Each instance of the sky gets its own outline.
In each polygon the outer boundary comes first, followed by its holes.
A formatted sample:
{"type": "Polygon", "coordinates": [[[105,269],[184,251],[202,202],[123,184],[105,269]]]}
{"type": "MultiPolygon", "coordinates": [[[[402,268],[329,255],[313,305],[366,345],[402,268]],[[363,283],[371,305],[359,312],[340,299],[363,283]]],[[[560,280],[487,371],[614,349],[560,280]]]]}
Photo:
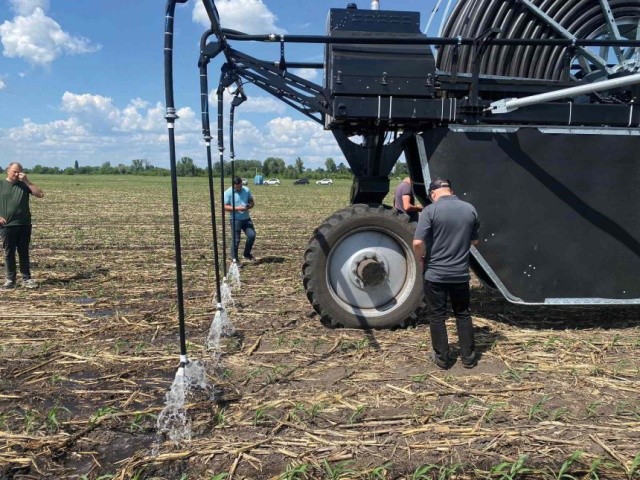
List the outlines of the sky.
{"type": "MultiPolygon", "coordinates": [[[[133,159],[145,159],[157,167],[169,167],[169,154],[165,106],[163,53],[165,0],[0,0],[0,164],[4,167],[13,161],[20,161],[27,169],[37,165],[65,168],[75,164],[98,166],[106,162],[129,165],[133,159]]],[[[322,167],[329,156],[339,163],[346,162],[332,135],[316,123],[254,86],[246,85],[249,100],[236,109],[234,141],[236,159],[253,159],[263,161],[268,157],[281,157],[290,165],[300,156],[307,168],[322,167]]],[[[174,46],[175,102],[179,117],[175,128],[177,157],[190,156],[198,166],[206,166],[206,154],[201,129],[199,73],[197,65],[200,38],[209,25],[201,0],[190,0],[176,8],[174,46]]],[[[223,27],[256,34],[273,33],[324,35],[329,8],[344,8],[348,2],[341,0],[215,0],[223,27]]],[[[419,11],[424,29],[435,0],[380,0],[381,8],[419,11]]],[[[286,61],[323,62],[323,46],[286,45],[286,61]]],[[[233,47],[265,60],[278,61],[280,54],[279,44],[236,43],[233,47]]],[[[215,133],[217,98],[215,94],[221,63],[217,58],[209,66],[211,129],[215,133]]],[[[321,85],[323,72],[314,70],[291,71],[321,85]]],[[[359,8],[370,8],[370,0],[354,0],[359,8]]],[[[228,146],[225,142],[225,161],[228,156],[228,146]]],[[[219,157],[214,147],[214,161],[219,157]]],[[[225,119],[230,110],[226,104],[225,119]]]]}

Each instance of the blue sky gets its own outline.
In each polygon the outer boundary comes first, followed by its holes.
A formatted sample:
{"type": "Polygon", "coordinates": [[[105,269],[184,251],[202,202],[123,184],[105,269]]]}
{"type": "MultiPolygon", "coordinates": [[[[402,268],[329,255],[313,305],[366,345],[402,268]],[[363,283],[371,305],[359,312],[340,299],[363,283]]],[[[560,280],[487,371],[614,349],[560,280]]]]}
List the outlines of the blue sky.
{"type": "MultiPolygon", "coordinates": [[[[146,159],[156,166],[168,167],[168,145],[164,115],[163,40],[165,0],[0,0],[0,106],[0,163],[3,167],[12,161],[19,161],[28,168],[38,164],[65,168],[77,161],[82,165],[129,164],[135,158],[146,159]]],[[[255,87],[247,86],[249,100],[236,110],[235,148],[236,158],[263,160],[269,156],[281,157],[291,164],[299,155],[307,167],[322,167],[327,157],[333,157],[338,163],[345,160],[332,136],[320,126],[255,87]]],[[[177,156],[191,156],[198,165],[205,166],[206,160],[200,125],[199,82],[197,65],[199,40],[208,23],[200,0],[191,0],[177,8],[175,26],[175,98],[180,117],[176,124],[177,156]]],[[[216,0],[223,26],[251,33],[324,34],[328,8],[345,7],[347,0],[216,0]]],[[[434,0],[381,0],[381,8],[420,11],[424,28],[434,0]]],[[[288,61],[322,61],[322,46],[287,45],[286,52],[288,61]]],[[[244,42],[233,46],[255,56],[274,61],[279,59],[279,45],[249,44],[244,42]]],[[[209,66],[210,88],[214,90],[218,80],[220,63],[214,60],[209,66]]],[[[317,83],[323,82],[321,71],[296,72],[317,83]]],[[[216,98],[211,94],[212,127],[215,123],[216,98]]],[[[369,8],[370,0],[355,0],[360,8],[369,8]]]]}

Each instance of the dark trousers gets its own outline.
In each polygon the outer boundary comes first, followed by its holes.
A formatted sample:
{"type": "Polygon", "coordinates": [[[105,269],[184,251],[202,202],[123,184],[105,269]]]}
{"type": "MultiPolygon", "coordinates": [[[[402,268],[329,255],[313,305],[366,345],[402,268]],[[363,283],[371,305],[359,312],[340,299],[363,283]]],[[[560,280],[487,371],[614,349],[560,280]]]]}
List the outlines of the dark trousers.
{"type": "Polygon", "coordinates": [[[469,308],[470,300],[470,290],[468,282],[458,283],[444,283],[425,281],[424,287],[433,349],[442,359],[446,359],[448,354],[448,337],[445,323],[447,316],[447,298],[450,299],[455,318],[460,347],[460,356],[469,357],[474,351],[475,347],[473,326],[469,308]]]}
{"type": "Polygon", "coordinates": [[[233,238],[232,245],[232,259],[238,259],[238,253],[241,236],[241,232],[244,232],[246,237],[243,255],[246,257],[250,255],[255,240],[256,234],[251,218],[246,220],[235,220],[235,227],[233,219],[231,222],[231,226],[233,238]]]}
{"type": "Polygon", "coordinates": [[[20,265],[20,272],[23,279],[27,279],[31,278],[29,253],[29,247],[32,230],[32,225],[17,225],[19,226],[0,227],[0,234],[4,251],[6,274],[7,279],[15,282],[16,278],[16,251],[17,249],[20,265]]]}

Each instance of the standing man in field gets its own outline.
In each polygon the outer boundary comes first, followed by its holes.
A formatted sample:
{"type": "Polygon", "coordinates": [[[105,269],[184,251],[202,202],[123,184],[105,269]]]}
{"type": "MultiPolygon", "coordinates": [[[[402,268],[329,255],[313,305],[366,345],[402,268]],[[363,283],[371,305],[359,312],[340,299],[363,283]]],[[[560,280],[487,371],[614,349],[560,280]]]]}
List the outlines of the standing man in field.
{"type": "Polygon", "coordinates": [[[450,363],[448,337],[445,323],[447,301],[449,297],[454,312],[459,340],[461,361],[464,367],[473,368],[477,363],[473,326],[470,312],[469,261],[470,247],[478,243],[479,218],[475,208],[470,204],[461,200],[454,194],[449,180],[437,178],[430,183],[428,192],[432,203],[425,208],[420,215],[413,242],[414,253],[424,270],[425,244],[431,244],[430,258],[426,266],[424,287],[433,349],[431,360],[441,369],[449,369],[450,363]]]}
{"type": "Polygon", "coordinates": [[[396,189],[394,196],[394,208],[401,213],[405,213],[410,217],[411,221],[417,221],[419,214],[423,208],[420,206],[415,204],[415,197],[412,188],[412,182],[410,177],[405,177],[401,183],[396,189]]]}
{"type": "Polygon", "coordinates": [[[251,254],[256,235],[253,223],[249,214],[249,209],[254,208],[254,200],[250,190],[242,185],[242,179],[236,176],[233,181],[233,186],[228,189],[224,192],[224,210],[231,213],[230,217],[232,236],[232,258],[238,261],[238,254],[241,232],[244,232],[246,237],[243,256],[245,260],[252,262],[256,261],[255,257],[251,254]]]}
{"type": "Polygon", "coordinates": [[[6,274],[6,279],[1,288],[6,289],[13,289],[16,285],[16,260],[15,255],[17,249],[23,286],[27,288],[37,288],[37,284],[31,277],[29,251],[32,229],[31,214],[29,204],[30,194],[41,199],[44,195],[43,191],[28,179],[20,163],[14,162],[7,167],[7,176],[5,181],[0,181],[0,235],[4,251],[6,274]]]}

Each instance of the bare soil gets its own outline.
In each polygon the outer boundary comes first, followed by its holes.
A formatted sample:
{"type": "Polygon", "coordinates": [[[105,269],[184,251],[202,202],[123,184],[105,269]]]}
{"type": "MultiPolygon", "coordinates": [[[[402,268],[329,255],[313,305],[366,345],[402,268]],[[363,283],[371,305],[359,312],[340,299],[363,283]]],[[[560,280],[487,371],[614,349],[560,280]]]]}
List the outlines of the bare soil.
{"type": "MultiPolygon", "coordinates": [[[[36,180],[48,197],[32,201],[35,221],[31,263],[40,289],[3,291],[0,327],[0,479],[200,479],[343,478],[381,479],[474,478],[640,478],[640,359],[640,322],[637,308],[553,308],[513,306],[474,280],[472,294],[476,339],[482,356],[478,367],[467,371],[458,362],[448,371],[439,370],[426,359],[431,346],[425,318],[415,327],[390,331],[330,330],[322,326],[308,303],[301,282],[302,255],[311,232],[330,213],[347,205],[348,185],[254,187],[257,262],[241,269],[242,287],[234,291],[235,306],[227,311],[237,334],[223,340],[221,357],[217,361],[204,346],[215,311],[212,236],[206,179],[180,180],[181,232],[188,356],[205,364],[211,389],[190,392],[186,410],[192,426],[192,441],[175,444],[156,432],[156,420],[177,370],[179,355],[171,200],[168,179],[97,177],[41,177],[36,180]]],[[[456,344],[454,321],[449,322],[450,343],[456,344]]]]}

